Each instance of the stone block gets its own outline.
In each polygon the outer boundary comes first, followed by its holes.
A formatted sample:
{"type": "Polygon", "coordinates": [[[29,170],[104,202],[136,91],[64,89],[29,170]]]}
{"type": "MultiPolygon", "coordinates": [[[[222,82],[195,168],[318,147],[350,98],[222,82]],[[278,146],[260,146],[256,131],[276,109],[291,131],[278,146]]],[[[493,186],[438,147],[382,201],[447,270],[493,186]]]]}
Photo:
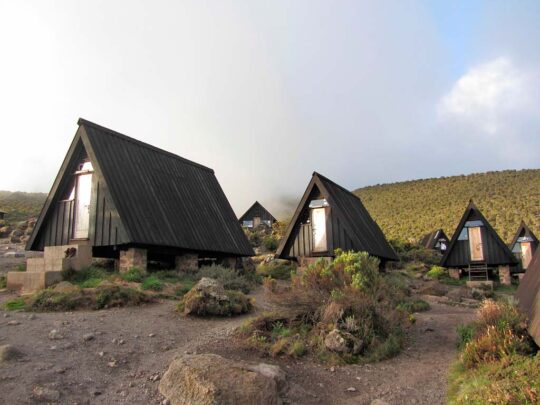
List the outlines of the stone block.
{"type": "Polygon", "coordinates": [[[62,280],[62,271],[42,271],[40,272],[9,272],[7,275],[7,290],[18,291],[24,294],[34,293],[35,292],[46,288],[62,280]]]}
{"type": "Polygon", "coordinates": [[[493,281],[491,280],[475,280],[473,281],[467,281],[466,283],[467,287],[472,288],[477,288],[488,287],[492,289],[493,289],[493,281]]]}
{"type": "Polygon", "coordinates": [[[138,268],[144,271],[148,270],[147,269],[147,250],[139,248],[130,248],[127,250],[120,251],[119,260],[119,264],[118,269],[120,273],[124,273],[128,271],[133,268],[138,268]]]}
{"type": "Polygon", "coordinates": [[[45,271],[45,262],[44,258],[31,258],[27,259],[26,271],[29,272],[41,272],[45,271]]]}
{"type": "Polygon", "coordinates": [[[499,275],[499,280],[501,284],[506,285],[511,285],[511,277],[510,268],[507,264],[506,266],[500,266],[498,267],[499,275]]]}
{"type": "Polygon", "coordinates": [[[453,279],[459,280],[460,278],[460,269],[453,268],[449,268],[448,271],[449,277],[453,279]]]}
{"type": "Polygon", "coordinates": [[[176,256],[175,261],[175,267],[176,271],[180,271],[188,273],[192,273],[197,272],[199,268],[198,259],[198,254],[184,254],[180,256],[176,256]]]}

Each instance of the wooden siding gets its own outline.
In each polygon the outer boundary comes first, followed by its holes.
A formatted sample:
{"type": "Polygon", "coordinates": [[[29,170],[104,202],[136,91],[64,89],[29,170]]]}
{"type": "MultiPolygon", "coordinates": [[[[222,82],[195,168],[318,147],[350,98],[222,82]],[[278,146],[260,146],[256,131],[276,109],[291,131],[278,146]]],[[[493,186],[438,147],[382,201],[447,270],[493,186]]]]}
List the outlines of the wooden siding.
{"type": "Polygon", "coordinates": [[[260,217],[262,221],[271,221],[273,224],[276,220],[269,211],[264,208],[259,202],[255,202],[246,212],[246,213],[239,218],[240,224],[245,220],[252,221],[256,217],[260,217]]]}

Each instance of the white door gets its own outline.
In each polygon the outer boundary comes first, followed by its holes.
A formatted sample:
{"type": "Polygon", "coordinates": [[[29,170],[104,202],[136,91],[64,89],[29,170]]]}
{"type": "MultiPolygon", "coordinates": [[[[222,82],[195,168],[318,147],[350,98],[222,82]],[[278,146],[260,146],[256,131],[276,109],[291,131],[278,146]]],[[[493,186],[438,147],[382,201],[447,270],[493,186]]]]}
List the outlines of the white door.
{"type": "Polygon", "coordinates": [[[532,259],[532,254],[531,243],[529,242],[523,242],[519,245],[521,245],[522,259],[522,265],[523,269],[527,269],[532,259]]]}
{"type": "Polygon", "coordinates": [[[326,223],[326,208],[316,208],[311,210],[311,217],[313,232],[313,252],[325,252],[328,250],[327,246],[326,223]]]}
{"type": "Polygon", "coordinates": [[[77,176],[77,180],[75,200],[74,230],[73,235],[73,239],[84,239],[88,238],[91,195],[92,179],[92,173],[88,173],[86,174],[81,174],[77,176]]]}
{"type": "Polygon", "coordinates": [[[472,261],[483,261],[484,257],[483,246],[481,234],[481,227],[469,227],[469,232],[470,252],[472,261]]]}

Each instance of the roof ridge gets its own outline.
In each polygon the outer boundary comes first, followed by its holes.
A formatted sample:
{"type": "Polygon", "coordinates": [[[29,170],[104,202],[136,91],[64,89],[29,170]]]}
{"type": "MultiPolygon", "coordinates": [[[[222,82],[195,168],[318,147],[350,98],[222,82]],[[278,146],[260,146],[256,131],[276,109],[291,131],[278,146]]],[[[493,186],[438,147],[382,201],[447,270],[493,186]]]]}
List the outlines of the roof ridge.
{"type": "Polygon", "coordinates": [[[100,125],[82,118],[79,118],[77,122],[79,126],[83,125],[92,127],[101,131],[117,137],[123,140],[154,151],[160,153],[164,154],[182,161],[183,162],[194,166],[203,169],[207,170],[214,173],[214,170],[208,167],[193,161],[185,158],[178,155],[145,142],[136,139],[121,133],[100,125]]]}
{"type": "Polygon", "coordinates": [[[343,191],[359,199],[361,199],[351,191],[340,185],[335,182],[327,177],[315,171],[313,172],[313,176],[317,176],[337,187],[343,191]]]}

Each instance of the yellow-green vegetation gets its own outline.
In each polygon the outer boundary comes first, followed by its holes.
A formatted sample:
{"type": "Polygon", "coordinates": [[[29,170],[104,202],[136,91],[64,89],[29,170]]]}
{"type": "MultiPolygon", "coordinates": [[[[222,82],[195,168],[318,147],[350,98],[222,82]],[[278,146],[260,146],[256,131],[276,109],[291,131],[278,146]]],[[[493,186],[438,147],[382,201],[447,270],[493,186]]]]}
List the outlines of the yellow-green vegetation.
{"type": "Polygon", "coordinates": [[[0,278],[0,289],[5,289],[7,286],[7,277],[5,275],[1,275],[0,278]]]}
{"type": "Polygon", "coordinates": [[[460,355],[458,362],[453,366],[450,376],[449,403],[458,404],[480,403],[485,404],[536,404],[540,402],[540,356],[537,352],[537,348],[527,333],[525,318],[518,310],[513,302],[485,300],[479,309],[477,320],[470,324],[458,328],[460,355]]]}
{"type": "Polygon", "coordinates": [[[24,298],[20,297],[7,301],[4,305],[5,309],[11,311],[20,310],[24,310],[26,307],[26,302],[24,298]]]}
{"type": "Polygon", "coordinates": [[[435,265],[436,266],[432,266],[430,270],[426,274],[428,278],[439,280],[443,278],[448,276],[448,274],[447,270],[443,267],[435,265]]]}
{"type": "Polygon", "coordinates": [[[411,238],[419,238],[435,229],[442,228],[451,237],[463,213],[470,198],[471,198],[505,241],[510,242],[521,220],[525,221],[537,235],[540,234],[540,193],[540,169],[518,171],[512,170],[411,181],[365,187],[354,191],[361,199],[370,213],[389,239],[409,240],[411,238]]]}
{"type": "Polygon", "coordinates": [[[120,277],[124,280],[130,282],[136,282],[141,283],[148,276],[147,272],[139,268],[135,267],[133,267],[126,272],[121,274],[120,277]]]}
{"type": "Polygon", "coordinates": [[[165,283],[156,276],[152,275],[144,279],[144,280],[141,284],[141,288],[144,290],[161,291],[165,288],[165,283]]]}
{"type": "Polygon", "coordinates": [[[45,193],[34,193],[18,192],[0,191],[0,209],[7,212],[6,223],[13,225],[20,221],[24,221],[31,217],[37,217],[39,214],[47,196],[45,193]]]}
{"type": "Polygon", "coordinates": [[[376,361],[393,356],[401,350],[403,338],[403,330],[408,321],[407,310],[426,306],[418,301],[409,303],[411,299],[402,279],[396,275],[388,276],[379,274],[379,260],[363,252],[345,252],[337,249],[335,260],[329,264],[322,260],[300,272],[292,275],[290,286],[281,286],[274,279],[265,278],[265,286],[270,300],[283,309],[278,312],[264,314],[248,322],[240,328],[239,333],[250,345],[273,356],[280,355],[300,356],[309,352],[324,362],[335,363],[367,361],[376,361]],[[346,342],[339,347],[341,341],[346,342]]]}
{"type": "Polygon", "coordinates": [[[290,279],[291,275],[296,272],[296,265],[289,261],[276,259],[266,263],[264,261],[258,265],[256,270],[257,274],[263,277],[269,277],[274,279],[278,279],[285,280],[290,279]]]}
{"type": "Polygon", "coordinates": [[[241,274],[238,270],[218,265],[213,265],[211,266],[207,266],[201,267],[195,275],[195,279],[199,280],[204,277],[215,279],[227,290],[236,290],[248,294],[255,284],[254,280],[249,280],[245,275],[241,274]]]}

